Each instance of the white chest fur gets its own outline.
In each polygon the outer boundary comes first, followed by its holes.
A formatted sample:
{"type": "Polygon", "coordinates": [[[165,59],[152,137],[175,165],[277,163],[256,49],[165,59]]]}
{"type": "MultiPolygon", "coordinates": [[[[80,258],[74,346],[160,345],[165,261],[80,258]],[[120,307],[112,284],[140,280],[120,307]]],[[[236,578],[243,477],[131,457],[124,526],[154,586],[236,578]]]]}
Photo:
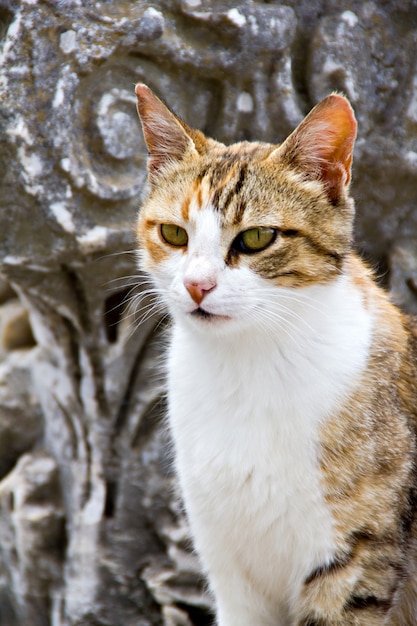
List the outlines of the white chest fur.
{"type": "Polygon", "coordinates": [[[194,539],[217,599],[220,626],[290,624],[291,609],[305,579],[314,569],[332,558],[334,547],[331,515],[322,496],[318,463],[319,427],[351,390],[365,365],[371,330],[371,320],[353,286],[343,279],[330,286],[311,288],[308,293],[309,305],[300,318],[294,317],[291,337],[255,329],[248,335],[237,333],[230,337],[214,337],[207,333],[199,334],[181,323],[174,326],[169,359],[169,415],[176,453],[176,464],[194,539]],[[320,307],[310,305],[314,298],[320,307]]]}

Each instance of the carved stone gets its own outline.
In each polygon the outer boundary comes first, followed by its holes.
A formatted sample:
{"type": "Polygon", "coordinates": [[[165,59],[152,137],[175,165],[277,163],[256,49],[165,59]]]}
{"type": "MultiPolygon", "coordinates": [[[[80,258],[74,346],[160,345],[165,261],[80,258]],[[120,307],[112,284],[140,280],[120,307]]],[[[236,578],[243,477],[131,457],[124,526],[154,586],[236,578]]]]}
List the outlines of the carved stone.
{"type": "Polygon", "coordinates": [[[241,139],[282,140],[316,101],[334,89],[344,91],[352,101],[359,123],[352,190],[357,202],[357,242],[365,254],[385,272],[391,267],[390,284],[397,302],[417,312],[417,77],[416,60],[417,24],[413,0],[379,3],[353,1],[344,11],[321,2],[162,0],[115,3],[73,0],[55,2],[0,0],[0,263],[0,626],[130,626],[210,624],[211,599],[205,594],[198,562],[191,552],[187,527],[176,493],[170,462],[169,437],[163,424],[164,388],[160,357],[167,327],[164,312],[148,297],[146,282],[135,267],[134,221],[146,181],[146,152],[135,110],[134,83],[143,80],[189,123],[226,142],[241,139]]]}

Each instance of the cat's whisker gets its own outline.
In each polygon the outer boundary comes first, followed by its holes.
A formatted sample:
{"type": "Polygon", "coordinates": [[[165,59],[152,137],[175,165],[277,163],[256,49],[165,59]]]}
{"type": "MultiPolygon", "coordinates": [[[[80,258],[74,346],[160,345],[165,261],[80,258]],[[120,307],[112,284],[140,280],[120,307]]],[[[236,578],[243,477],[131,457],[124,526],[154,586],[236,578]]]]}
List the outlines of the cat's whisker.
{"type": "MultiPolygon", "coordinates": [[[[244,300],[244,304],[250,308],[251,307],[259,308],[262,313],[266,315],[268,313],[272,320],[274,315],[280,312],[285,315],[277,315],[276,319],[282,321],[283,317],[288,318],[293,318],[293,321],[297,321],[309,331],[314,332],[310,323],[299,312],[288,306],[279,298],[275,297],[269,300],[258,298],[254,294],[248,293],[244,300]]],[[[242,299],[241,295],[239,297],[231,295],[228,299],[229,304],[234,301],[241,305],[242,299]]],[[[299,332],[299,327],[295,324],[293,324],[294,331],[299,332]]],[[[319,308],[317,312],[322,313],[319,308]]]]}
{"type": "Polygon", "coordinates": [[[266,329],[270,332],[271,336],[276,336],[278,329],[286,335],[297,347],[301,345],[299,338],[299,329],[288,319],[275,314],[270,316],[263,308],[256,311],[257,315],[255,316],[256,322],[261,322],[266,329]]]}
{"type": "MultiPolygon", "coordinates": [[[[147,283],[146,288],[143,288],[136,290],[137,294],[140,295],[145,296],[151,294],[157,295],[160,294],[160,290],[152,285],[151,283],[147,283]]],[[[130,292],[134,292],[136,285],[131,288],[130,292]]]]}
{"type": "Polygon", "coordinates": [[[141,316],[139,319],[139,324],[145,323],[150,317],[155,316],[165,311],[166,311],[166,307],[162,301],[157,299],[152,302],[147,305],[149,306],[143,307],[139,312],[138,309],[142,303],[140,302],[135,305],[135,309],[134,314],[136,316],[141,316]]]}
{"type": "Polygon", "coordinates": [[[121,301],[116,304],[111,308],[107,310],[106,311],[107,314],[111,313],[120,309],[121,309],[121,314],[124,318],[125,314],[125,311],[128,310],[131,301],[135,298],[137,294],[132,293],[134,289],[133,287],[124,297],[121,301]]]}
{"type": "Polygon", "coordinates": [[[106,283],[107,285],[119,282],[126,282],[128,281],[133,283],[141,284],[147,282],[146,280],[145,280],[141,278],[143,277],[132,274],[131,274],[124,276],[116,277],[107,281],[106,283]]]}
{"type": "Polygon", "coordinates": [[[243,294],[232,294],[228,295],[228,302],[240,302],[244,298],[245,302],[249,304],[262,302],[266,305],[270,305],[274,302],[274,306],[284,306],[285,302],[292,302],[297,305],[299,305],[300,312],[294,311],[297,315],[301,315],[301,312],[307,308],[312,311],[319,313],[322,317],[328,317],[329,313],[317,300],[305,294],[301,295],[279,292],[277,295],[277,291],[273,289],[259,289],[255,288],[246,292],[243,294]]]}
{"type": "Polygon", "coordinates": [[[96,261],[100,261],[104,259],[116,257],[126,255],[132,255],[136,256],[137,254],[137,249],[134,248],[130,250],[124,250],[118,251],[111,253],[106,253],[108,254],[101,255],[94,260],[96,261]]]}
{"type": "MultiPolygon", "coordinates": [[[[317,330],[313,328],[311,324],[304,318],[296,312],[289,308],[282,305],[277,307],[280,312],[284,314],[284,315],[278,317],[279,321],[285,319],[289,324],[290,322],[294,331],[298,333],[300,332],[301,328],[303,328],[313,335],[317,335],[317,330]],[[289,318],[293,318],[292,319],[291,323],[289,318]],[[299,322],[300,324],[295,323],[299,322]]],[[[268,311],[272,319],[275,312],[274,310],[266,309],[264,306],[263,311],[266,314],[268,311]]]]}
{"type": "MultiPolygon", "coordinates": [[[[124,339],[123,345],[127,344],[131,338],[143,324],[154,316],[156,321],[160,317],[165,318],[168,316],[165,305],[162,301],[158,302],[156,301],[143,308],[139,309],[143,304],[139,301],[134,304],[134,310],[128,315],[123,318],[128,321],[129,317],[133,319],[133,323],[131,323],[128,335],[124,339]]],[[[157,324],[158,328],[160,324],[160,319],[157,324]]]]}
{"type": "Polygon", "coordinates": [[[122,301],[117,304],[112,308],[108,310],[108,314],[121,308],[123,309],[122,314],[123,319],[128,319],[129,317],[136,316],[137,312],[143,301],[151,295],[157,295],[157,293],[150,290],[146,292],[135,292],[132,288],[127,295],[124,297],[122,301]]]}
{"type": "Polygon", "coordinates": [[[142,289],[138,290],[135,284],[129,291],[125,296],[123,302],[129,305],[131,300],[136,298],[140,298],[144,299],[148,297],[156,296],[160,295],[159,290],[152,286],[148,285],[147,289],[142,289]]]}
{"type": "Polygon", "coordinates": [[[293,312],[284,307],[280,306],[275,309],[276,310],[271,310],[265,307],[256,307],[256,309],[264,318],[268,318],[272,322],[277,322],[279,325],[283,322],[287,323],[296,333],[298,331],[298,327],[293,321],[289,319],[293,312]]]}
{"type": "Polygon", "coordinates": [[[266,298],[268,295],[275,301],[291,301],[299,305],[304,308],[307,307],[312,310],[321,314],[322,315],[328,315],[328,313],[320,304],[316,299],[311,297],[306,294],[300,294],[294,291],[294,293],[280,292],[278,294],[275,290],[272,289],[268,290],[262,290],[261,295],[265,294],[266,298]]]}
{"type": "Polygon", "coordinates": [[[112,308],[107,310],[106,313],[109,314],[120,309],[123,320],[128,318],[133,314],[128,312],[131,307],[132,303],[136,301],[137,299],[141,300],[146,298],[150,296],[158,296],[158,292],[155,288],[151,287],[146,290],[142,290],[139,292],[135,292],[136,288],[132,287],[122,300],[116,304],[112,308]]]}
{"type": "MultiPolygon", "coordinates": [[[[266,316],[262,315],[254,315],[253,319],[256,325],[259,325],[272,336],[276,336],[277,332],[277,327],[276,320],[273,321],[266,316]]],[[[299,345],[297,336],[294,332],[290,332],[285,326],[285,319],[283,324],[279,324],[280,331],[284,333],[287,338],[298,347],[299,345]]]]}
{"type": "MultiPolygon", "coordinates": [[[[149,316],[146,320],[140,319],[136,324],[132,324],[132,326],[128,334],[124,340],[123,345],[127,345],[133,336],[140,328],[151,316],[149,316]]],[[[162,310],[159,313],[155,314],[155,318],[156,324],[154,329],[154,333],[168,317],[168,313],[164,314],[162,310]]]]}
{"type": "Polygon", "coordinates": [[[128,303],[124,317],[126,319],[133,317],[137,317],[139,310],[144,310],[148,308],[151,304],[148,300],[147,296],[142,293],[135,293],[131,295],[128,303]]]}
{"type": "Polygon", "coordinates": [[[151,284],[151,281],[145,276],[138,274],[129,274],[129,275],[113,278],[106,282],[106,285],[112,285],[115,283],[123,282],[123,286],[128,286],[133,285],[140,286],[146,284],[151,284]]]}

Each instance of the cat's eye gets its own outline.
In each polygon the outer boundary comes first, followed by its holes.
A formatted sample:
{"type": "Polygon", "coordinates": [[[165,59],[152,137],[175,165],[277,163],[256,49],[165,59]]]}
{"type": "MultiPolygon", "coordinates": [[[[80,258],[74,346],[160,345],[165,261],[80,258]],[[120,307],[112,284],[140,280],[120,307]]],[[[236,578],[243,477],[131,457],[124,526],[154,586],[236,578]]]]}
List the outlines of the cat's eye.
{"type": "Polygon", "coordinates": [[[187,245],[188,241],[188,237],[187,233],[185,229],[177,225],[171,224],[161,224],[160,228],[160,232],[162,237],[164,241],[171,245],[179,247],[183,247],[187,245]]]}
{"type": "Polygon", "coordinates": [[[248,253],[257,252],[263,250],[271,244],[272,244],[275,239],[277,234],[277,230],[273,228],[253,228],[242,232],[238,236],[235,240],[233,246],[236,249],[241,252],[248,253]]]}

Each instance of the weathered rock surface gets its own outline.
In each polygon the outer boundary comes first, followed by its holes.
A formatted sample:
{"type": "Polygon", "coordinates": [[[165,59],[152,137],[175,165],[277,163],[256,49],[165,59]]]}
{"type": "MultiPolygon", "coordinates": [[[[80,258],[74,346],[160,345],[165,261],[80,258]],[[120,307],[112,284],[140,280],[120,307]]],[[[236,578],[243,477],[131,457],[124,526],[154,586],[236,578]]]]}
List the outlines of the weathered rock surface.
{"type": "Polygon", "coordinates": [[[146,296],[146,285],[135,269],[133,225],[146,177],[146,154],[135,110],[133,83],[144,80],[191,124],[227,142],[242,138],[281,141],[317,100],[336,88],[347,93],[360,121],[352,189],[357,202],[357,240],[365,255],[387,272],[395,299],[411,311],[417,312],[417,14],[413,0],[377,3],[354,0],[342,9],[327,1],[310,2],[166,0],[128,2],[0,0],[0,263],[0,626],[97,626],[202,625],[210,623],[210,600],[204,593],[198,563],[191,553],[186,524],[175,496],[175,481],[170,469],[168,436],[160,420],[164,409],[164,387],[159,360],[165,330],[163,312],[146,296]]]}

